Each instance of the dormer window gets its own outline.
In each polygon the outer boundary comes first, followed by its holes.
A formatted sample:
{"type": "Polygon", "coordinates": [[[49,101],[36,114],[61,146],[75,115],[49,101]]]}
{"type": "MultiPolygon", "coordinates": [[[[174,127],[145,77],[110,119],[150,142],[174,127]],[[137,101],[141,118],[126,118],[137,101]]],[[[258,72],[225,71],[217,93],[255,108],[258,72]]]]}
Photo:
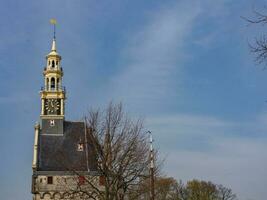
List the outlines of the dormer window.
{"type": "Polygon", "coordinates": [[[84,144],[80,142],[79,142],[77,146],[77,151],[83,151],[84,149],[84,144]]]}

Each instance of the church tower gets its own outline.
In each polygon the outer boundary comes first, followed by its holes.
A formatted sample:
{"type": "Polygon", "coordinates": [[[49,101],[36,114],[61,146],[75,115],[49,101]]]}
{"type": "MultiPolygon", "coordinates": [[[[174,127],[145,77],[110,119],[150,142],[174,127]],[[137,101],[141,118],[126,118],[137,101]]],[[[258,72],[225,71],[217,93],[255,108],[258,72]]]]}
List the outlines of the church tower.
{"type": "Polygon", "coordinates": [[[55,33],[54,36],[50,53],[46,57],[46,62],[43,73],[44,84],[40,91],[41,103],[40,123],[38,122],[34,127],[34,142],[32,168],[33,172],[32,179],[32,188],[33,200],[76,199],[80,199],[80,197],[74,198],[77,193],[73,194],[73,189],[81,186],[85,187],[85,178],[94,180],[93,185],[98,185],[98,179],[97,161],[93,146],[92,138],[84,121],[67,121],[65,118],[65,109],[66,91],[62,84],[63,72],[61,65],[61,56],[57,53],[55,33]]]}
{"type": "Polygon", "coordinates": [[[63,70],[61,66],[61,56],[57,53],[56,44],[56,40],[54,36],[52,43],[51,51],[46,57],[46,65],[43,72],[44,80],[44,85],[41,89],[40,96],[41,94],[41,119],[42,127],[45,127],[46,131],[46,134],[63,134],[63,124],[64,118],[66,93],[65,88],[62,84],[63,70]]]}

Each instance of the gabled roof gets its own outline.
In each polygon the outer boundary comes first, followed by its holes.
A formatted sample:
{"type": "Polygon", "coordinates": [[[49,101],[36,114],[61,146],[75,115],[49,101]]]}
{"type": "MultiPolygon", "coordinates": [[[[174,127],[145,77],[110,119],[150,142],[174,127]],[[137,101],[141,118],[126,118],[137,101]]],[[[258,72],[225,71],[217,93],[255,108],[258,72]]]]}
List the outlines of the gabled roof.
{"type": "Polygon", "coordinates": [[[96,157],[93,151],[92,143],[90,139],[89,132],[85,132],[85,124],[82,122],[76,122],[64,121],[64,135],[48,135],[46,134],[42,135],[42,130],[39,136],[38,155],[38,164],[37,171],[96,171],[96,157]],[[83,151],[78,151],[78,143],[83,144],[83,151]]]}

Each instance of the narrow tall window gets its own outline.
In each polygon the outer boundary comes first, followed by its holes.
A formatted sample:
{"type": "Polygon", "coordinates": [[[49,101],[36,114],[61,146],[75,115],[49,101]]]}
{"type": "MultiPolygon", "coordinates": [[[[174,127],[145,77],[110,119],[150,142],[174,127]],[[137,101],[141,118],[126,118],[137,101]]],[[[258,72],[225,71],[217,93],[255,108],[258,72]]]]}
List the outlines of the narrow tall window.
{"type": "Polygon", "coordinates": [[[79,176],[78,179],[78,183],[79,185],[83,185],[85,182],[85,177],[83,176],[79,176]]]}
{"type": "Polygon", "coordinates": [[[48,90],[49,86],[49,78],[47,78],[46,81],[46,90],[48,90]]]}
{"type": "Polygon", "coordinates": [[[55,88],[55,78],[53,76],[51,79],[51,90],[54,90],[55,88]]]}
{"type": "Polygon", "coordinates": [[[60,89],[59,84],[59,78],[57,78],[57,87],[56,85],[57,89],[60,89]]]}
{"type": "Polygon", "coordinates": [[[99,176],[99,185],[101,186],[105,185],[105,177],[103,176],[99,176]]]}

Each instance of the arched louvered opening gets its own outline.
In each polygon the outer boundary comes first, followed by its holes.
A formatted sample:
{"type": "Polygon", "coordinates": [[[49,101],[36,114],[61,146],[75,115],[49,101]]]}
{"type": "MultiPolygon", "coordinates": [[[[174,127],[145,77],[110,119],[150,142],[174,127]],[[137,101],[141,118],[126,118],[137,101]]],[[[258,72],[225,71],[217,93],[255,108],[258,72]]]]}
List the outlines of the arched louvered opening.
{"type": "Polygon", "coordinates": [[[56,61],[52,60],[52,68],[56,67],[55,66],[55,62],[56,61]]]}
{"type": "Polygon", "coordinates": [[[55,78],[53,76],[51,79],[51,90],[55,90],[55,78]]]}

